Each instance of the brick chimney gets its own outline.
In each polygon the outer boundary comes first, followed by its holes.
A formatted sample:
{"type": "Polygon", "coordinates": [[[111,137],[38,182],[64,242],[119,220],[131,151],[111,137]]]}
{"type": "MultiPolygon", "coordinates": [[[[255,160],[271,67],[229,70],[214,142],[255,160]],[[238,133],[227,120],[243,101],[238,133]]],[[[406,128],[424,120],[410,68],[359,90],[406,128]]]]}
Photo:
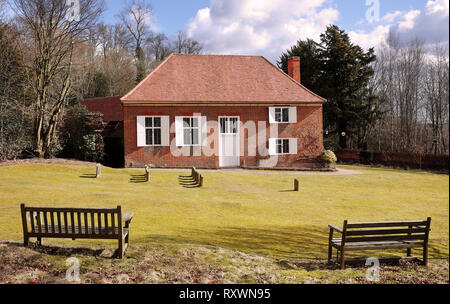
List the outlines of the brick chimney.
{"type": "Polygon", "coordinates": [[[299,83],[301,82],[300,65],[300,57],[296,56],[292,57],[291,56],[288,60],[288,75],[292,78],[299,83]]]}

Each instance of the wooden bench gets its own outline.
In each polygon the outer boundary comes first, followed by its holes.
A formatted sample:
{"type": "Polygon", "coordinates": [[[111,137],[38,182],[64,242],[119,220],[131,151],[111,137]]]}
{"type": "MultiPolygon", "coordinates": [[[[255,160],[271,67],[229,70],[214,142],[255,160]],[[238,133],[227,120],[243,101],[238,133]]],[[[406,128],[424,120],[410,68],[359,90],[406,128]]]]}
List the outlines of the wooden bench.
{"type": "Polygon", "coordinates": [[[69,238],[74,240],[79,239],[114,239],[118,240],[118,257],[122,258],[128,246],[130,230],[130,223],[133,217],[133,213],[127,213],[122,217],[121,206],[111,209],[71,208],[37,207],[28,207],[21,203],[21,211],[24,239],[24,245],[28,247],[29,237],[36,237],[39,245],[42,245],[42,238],[69,238]]]}
{"type": "Polygon", "coordinates": [[[427,267],[428,259],[428,243],[431,221],[430,217],[425,221],[380,222],[364,223],[349,223],[345,221],[342,229],[330,224],[329,238],[328,261],[330,262],[332,258],[332,251],[333,247],[337,249],[337,253],[341,256],[337,258],[340,263],[341,269],[345,269],[345,252],[350,251],[384,249],[407,249],[407,257],[411,257],[411,248],[423,247],[423,263],[427,267]],[[340,233],[340,238],[334,238],[334,232],[340,233]]]}

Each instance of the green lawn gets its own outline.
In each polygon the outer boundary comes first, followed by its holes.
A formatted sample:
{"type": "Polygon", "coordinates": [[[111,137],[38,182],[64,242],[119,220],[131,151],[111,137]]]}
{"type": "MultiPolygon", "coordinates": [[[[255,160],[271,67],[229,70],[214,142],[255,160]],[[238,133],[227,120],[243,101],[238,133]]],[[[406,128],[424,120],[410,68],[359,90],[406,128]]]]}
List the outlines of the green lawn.
{"type": "MultiPolygon", "coordinates": [[[[325,259],[327,251],[328,224],[342,225],[343,220],[356,221],[422,220],[432,216],[430,258],[447,258],[449,247],[449,176],[416,171],[406,171],[346,166],[342,168],[358,170],[363,174],[355,175],[306,175],[293,172],[280,174],[255,172],[235,173],[203,170],[206,185],[202,188],[184,188],[178,182],[179,176],[188,175],[188,171],[152,171],[151,181],[147,183],[131,183],[132,175],[141,174],[143,170],[103,168],[101,179],[81,178],[83,174],[95,173],[95,167],[27,164],[23,165],[0,167],[0,240],[22,241],[22,232],[19,207],[21,202],[35,206],[106,207],[121,205],[125,212],[134,212],[135,217],[132,223],[131,246],[147,245],[156,246],[169,245],[210,246],[278,259],[325,259]],[[296,176],[300,181],[300,192],[287,191],[293,189],[293,180],[296,176]]],[[[115,248],[117,243],[112,241],[66,240],[46,239],[45,244],[69,247],[115,248]]],[[[381,255],[401,254],[396,250],[381,255]]]]}

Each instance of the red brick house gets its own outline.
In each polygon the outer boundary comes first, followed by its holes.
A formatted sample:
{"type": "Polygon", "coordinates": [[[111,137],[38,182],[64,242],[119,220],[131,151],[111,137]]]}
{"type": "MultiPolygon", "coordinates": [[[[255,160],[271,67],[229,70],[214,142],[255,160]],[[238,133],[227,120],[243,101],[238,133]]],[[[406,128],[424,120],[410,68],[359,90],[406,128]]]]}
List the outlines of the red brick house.
{"type": "Polygon", "coordinates": [[[318,166],[318,158],[323,150],[323,137],[322,106],[326,101],[300,84],[300,60],[297,56],[289,60],[289,76],[263,57],[256,56],[200,55],[172,54],[131,91],[120,99],[123,105],[124,155],[126,167],[135,167],[150,164],[156,167],[188,167],[209,168],[232,167],[257,168],[265,167],[278,168],[309,168],[318,166]]]}

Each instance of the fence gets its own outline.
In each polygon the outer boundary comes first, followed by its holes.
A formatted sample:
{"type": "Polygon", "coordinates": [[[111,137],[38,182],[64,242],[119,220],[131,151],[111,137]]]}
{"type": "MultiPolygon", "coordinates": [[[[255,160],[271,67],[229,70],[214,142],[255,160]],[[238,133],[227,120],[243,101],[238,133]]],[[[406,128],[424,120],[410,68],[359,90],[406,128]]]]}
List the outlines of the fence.
{"type": "Polygon", "coordinates": [[[405,167],[433,170],[442,170],[449,171],[449,155],[425,155],[409,153],[378,151],[368,151],[345,149],[335,151],[338,161],[346,163],[357,163],[369,165],[381,165],[397,167],[405,167]]]}

